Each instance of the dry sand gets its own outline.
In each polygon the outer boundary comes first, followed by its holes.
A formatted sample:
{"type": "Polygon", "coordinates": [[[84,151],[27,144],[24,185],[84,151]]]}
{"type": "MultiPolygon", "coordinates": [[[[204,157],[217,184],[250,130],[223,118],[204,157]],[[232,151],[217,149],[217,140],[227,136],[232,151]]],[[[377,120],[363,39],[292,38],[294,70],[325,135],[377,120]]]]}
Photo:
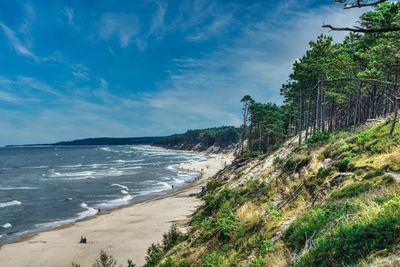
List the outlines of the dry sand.
{"type": "Polygon", "coordinates": [[[232,155],[218,154],[209,155],[208,161],[199,162],[183,165],[182,168],[202,172],[201,178],[197,181],[176,192],[160,198],[146,201],[109,212],[84,221],[79,222],[60,228],[39,233],[31,237],[19,242],[5,245],[0,248],[0,267],[71,267],[72,262],[78,263],[83,267],[90,267],[99,254],[100,250],[105,250],[114,256],[120,264],[126,265],[127,259],[132,259],[135,264],[142,265],[145,261],[145,257],[148,247],[153,243],[161,241],[163,233],[167,232],[173,222],[183,222],[202,202],[192,194],[198,193],[205,184],[207,179],[221,169],[233,159],[232,155]],[[88,244],[79,244],[80,235],[85,235],[88,240],[88,244]]]}

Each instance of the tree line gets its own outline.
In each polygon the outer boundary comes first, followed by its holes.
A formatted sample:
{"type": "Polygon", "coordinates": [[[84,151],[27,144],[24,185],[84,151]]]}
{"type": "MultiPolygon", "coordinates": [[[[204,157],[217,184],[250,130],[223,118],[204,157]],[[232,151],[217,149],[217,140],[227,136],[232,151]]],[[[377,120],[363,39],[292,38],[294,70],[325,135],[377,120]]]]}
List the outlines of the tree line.
{"type": "MultiPolygon", "coordinates": [[[[293,67],[288,79],[281,87],[281,94],[284,100],[282,105],[257,103],[248,95],[242,98],[242,108],[243,120],[240,139],[240,153],[247,151],[261,153],[268,152],[288,138],[295,135],[299,135],[299,143],[306,141],[314,135],[354,126],[394,113],[394,117],[390,134],[393,134],[400,98],[399,90],[400,60],[400,38],[399,31],[393,30],[400,27],[400,2],[379,1],[373,9],[361,15],[358,28],[368,30],[361,32],[350,31],[341,43],[335,43],[331,37],[322,35],[309,43],[309,48],[302,57],[293,63],[293,67]]],[[[362,7],[364,1],[356,1],[344,7],[362,7]]]]}

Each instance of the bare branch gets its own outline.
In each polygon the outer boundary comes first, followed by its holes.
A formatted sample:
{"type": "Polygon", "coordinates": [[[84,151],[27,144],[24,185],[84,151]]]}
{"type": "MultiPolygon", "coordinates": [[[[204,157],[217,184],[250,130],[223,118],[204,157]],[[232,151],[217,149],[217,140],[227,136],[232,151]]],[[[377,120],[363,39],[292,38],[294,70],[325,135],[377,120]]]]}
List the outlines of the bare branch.
{"type": "Polygon", "coordinates": [[[331,25],[327,24],[328,25],[322,25],[322,28],[328,28],[333,31],[346,31],[362,33],[380,33],[395,32],[400,31],[400,27],[386,28],[373,29],[369,29],[358,27],[351,28],[349,27],[335,27],[331,25]]]}
{"type": "Polygon", "coordinates": [[[364,2],[366,1],[359,0],[355,1],[352,3],[348,3],[348,1],[346,0],[336,0],[334,1],[343,4],[344,4],[344,9],[359,8],[366,7],[375,6],[381,3],[386,2],[388,1],[386,0],[378,0],[367,3],[364,2]]]}

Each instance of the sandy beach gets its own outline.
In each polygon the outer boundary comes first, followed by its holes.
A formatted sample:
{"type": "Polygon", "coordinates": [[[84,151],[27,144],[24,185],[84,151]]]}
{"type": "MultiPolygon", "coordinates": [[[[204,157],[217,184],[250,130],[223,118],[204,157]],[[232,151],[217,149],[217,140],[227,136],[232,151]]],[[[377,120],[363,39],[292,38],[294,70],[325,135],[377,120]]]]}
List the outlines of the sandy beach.
{"type": "Polygon", "coordinates": [[[125,264],[129,258],[139,266],[144,263],[147,249],[151,244],[161,241],[163,233],[167,232],[173,223],[183,223],[188,217],[202,202],[193,195],[199,192],[209,178],[233,159],[232,155],[220,154],[211,154],[206,161],[182,165],[181,168],[202,172],[201,178],[185,187],[165,196],[124,207],[101,215],[60,228],[42,232],[18,242],[0,247],[0,267],[70,267],[72,262],[79,263],[82,267],[91,266],[101,250],[105,250],[116,258],[119,264],[125,264]],[[84,234],[88,240],[88,244],[79,244],[79,239],[84,234]]]}

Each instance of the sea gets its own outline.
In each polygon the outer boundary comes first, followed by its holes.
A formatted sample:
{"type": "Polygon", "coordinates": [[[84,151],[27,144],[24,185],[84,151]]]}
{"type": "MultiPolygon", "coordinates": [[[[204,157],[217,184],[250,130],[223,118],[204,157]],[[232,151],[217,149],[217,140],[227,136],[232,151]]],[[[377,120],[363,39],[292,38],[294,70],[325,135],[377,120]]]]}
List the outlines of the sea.
{"type": "Polygon", "coordinates": [[[0,243],[4,244],[13,242],[28,234],[46,230],[81,220],[101,212],[165,194],[182,186],[194,180],[199,174],[193,171],[184,171],[179,168],[181,164],[205,160],[206,156],[196,153],[170,150],[149,146],[74,146],[54,147],[6,147],[0,148],[0,243]]]}

